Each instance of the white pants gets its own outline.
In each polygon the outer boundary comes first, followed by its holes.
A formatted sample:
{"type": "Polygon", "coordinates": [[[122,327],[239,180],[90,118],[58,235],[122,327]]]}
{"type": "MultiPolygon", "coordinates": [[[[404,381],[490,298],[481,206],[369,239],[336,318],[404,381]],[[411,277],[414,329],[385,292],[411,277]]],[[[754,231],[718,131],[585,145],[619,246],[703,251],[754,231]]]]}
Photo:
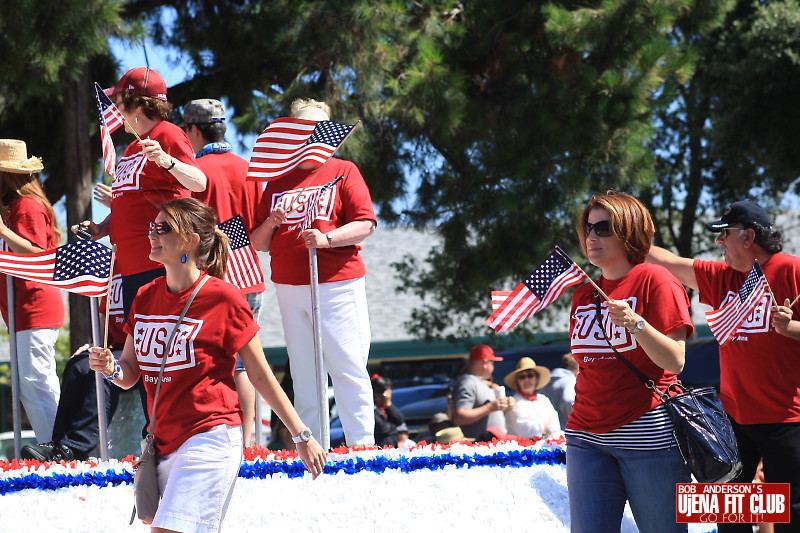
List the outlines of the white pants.
{"type": "Polygon", "coordinates": [[[230,501],[241,463],[243,450],[241,426],[217,425],[205,432],[191,436],[173,453],[158,459],[158,480],[162,499],[151,526],[189,533],[214,533],[219,531],[230,501]]]}
{"type": "Polygon", "coordinates": [[[60,395],[60,383],[56,372],[55,353],[55,345],[59,332],[58,328],[20,330],[16,335],[18,369],[20,378],[20,398],[38,442],[45,443],[52,440],[52,433],[60,395]]]}
{"type": "MultiPolygon", "coordinates": [[[[374,404],[371,383],[366,367],[370,344],[370,331],[364,278],[319,284],[323,358],[326,370],[332,380],[337,407],[348,445],[374,444],[374,404]]],[[[294,403],[299,416],[318,439],[321,433],[319,424],[312,321],[311,285],[300,286],[276,284],[276,292],[280,309],[294,387],[294,403]]]]}

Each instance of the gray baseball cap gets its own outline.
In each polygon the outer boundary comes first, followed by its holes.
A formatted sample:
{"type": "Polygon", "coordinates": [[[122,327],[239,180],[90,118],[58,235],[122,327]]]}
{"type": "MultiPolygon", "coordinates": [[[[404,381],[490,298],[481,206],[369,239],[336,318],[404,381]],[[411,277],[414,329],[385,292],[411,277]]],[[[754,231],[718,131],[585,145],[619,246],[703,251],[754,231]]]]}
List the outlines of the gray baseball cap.
{"type": "Polygon", "coordinates": [[[216,122],[225,122],[225,109],[223,104],[219,100],[211,99],[199,99],[191,101],[183,107],[183,120],[184,124],[204,124],[216,122]]]}

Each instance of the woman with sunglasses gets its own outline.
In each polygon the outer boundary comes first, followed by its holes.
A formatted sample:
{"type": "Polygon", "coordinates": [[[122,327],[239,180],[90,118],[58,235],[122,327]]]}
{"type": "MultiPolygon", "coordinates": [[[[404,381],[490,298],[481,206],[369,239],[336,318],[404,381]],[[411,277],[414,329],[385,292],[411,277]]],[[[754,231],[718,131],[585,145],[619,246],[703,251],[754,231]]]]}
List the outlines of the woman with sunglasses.
{"type": "Polygon", "coordinates": [[[518,362],[514,371],[505,376],[504,382],[506,387],[515,390],[515,400],[514,407],[505,413],[508,434],[529,439],[536,437],[550,437],[560,433],[561,429],[558,414],[549,399],[543,394],[539,394],[538,390],[550,383],[551,374],[548,368],[537,366],[533,359],[528,357],[522,357],[518,362]]]}
{"type": "MultiPolygon", "coordinates": [[[[163,267],[148,258],[147,226],[158,213],[157,205],[174,198],[191,196],[191,191],[204,191],[207,183],[206,175],[195,165],[194,151],[186,133],[168,120],[173,106],[167,100],[167,85],[159,73],[147,67],[130,69],[121,77],[116,86],[105,91],[125,119],[124,128],[126,132],[137,135],[138,139],[128,145],[118,163],[113,181],[110,202],[111,213],[100,223],[85,221],[79,225],[91,233],[94,240],[108,235],[117,248],[116,261],[122,274],[123,312],[126,317],[139,287],[164,274],[163,267]]],[[[79,226],[73,226],[72,231],[77,232],[79,226]]]]}
{"type": "Polygon", "coordinates": [[[150,259],[164,265],[166,274],[141,288],[135,300],[125,327],[127,338],[120,360],[116,360],[109,350],[97,347],[90,350],[90,367],[120,387],[130,388],[142,377],[151,409],[165,344],[188,299],[202,279],[206,279],[180,323],[169,353],[156,406],[155,440],[158,464],[158,480],[162,499],[152,525],[153,531],[219,531],[238,473],[243,451],[242,419],[233,373],[238,351],[252,382],[293,435],[301,459],[314,478],[320,474],[325,462],[325,453],[298,416],[266,362],[258,335],[258,329],[246,300],[234,286],[222,280],[226,267],[228,238],[216,227],[217,221],[212,209],[194,198],[181,198],[162,204],[149,232],[150,259]]]}
{"type": "Polygon", "coordinates": [[[656,393],[645,386],[638,376],[618,358],[623,357],[649,378],[658,390],[663,391],[675,381],[685,362],[685,340],[693,331],[687,294],[678,280],[663,267],[644,263],[654,235],[653,221],[647,209],[633,195],[610,193],[592,196],[578,219],[577,230],[582,250],[587,259],[602,271],[596,285],[611,299],[607,301],[588,283],[574,291],[570,321],[571,350],[580,367],[576,383],[576,399],[566,428],[568,489],[570,500],[571,531],[576,532],[620,532],[624,505],[629,502],[639,530],[651,533],[687,531],[686,524],[675,524],[675,483],[690,482],[690,476],[672,435],[672,424],[656,393]]]}

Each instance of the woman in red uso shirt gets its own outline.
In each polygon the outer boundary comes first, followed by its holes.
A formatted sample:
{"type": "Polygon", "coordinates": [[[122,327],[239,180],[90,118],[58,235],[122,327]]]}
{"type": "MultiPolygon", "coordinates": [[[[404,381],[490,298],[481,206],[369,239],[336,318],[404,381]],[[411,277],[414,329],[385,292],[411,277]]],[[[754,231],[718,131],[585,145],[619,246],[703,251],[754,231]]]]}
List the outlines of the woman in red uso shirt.
{"type": "Polygon", "coordinates": [[[246,300],[237,288],[223,280],[228,256],[228,238],[216,227],[217,221],[212,209],[195,198],[180,198],[161,204],[149,235],[151,259],[164,265],[167,274],[142,287],[138,293],[125,326],[127,337],[120,360],[115,360],[110,350],[95,347],[90,350],[90,367],[123,388],[129,388],[142,378],[147,395],[148,411],[152,408],[165,346],[190,295],[202,280],[206,279],[188,309],[169,348],[157,402],[154,432],[158,466],[158,479],[162,499],[152,524],[153,529],[179,531],[218,531],[230,500],[242,457],[242,417],[234,380],[234,369],[237,351],[244,362],[250,380],[291,432],[300,457],[314,478],[320,474],[325,462],[325,453],[297,414],[266,362],[258,335],[258,329],[246,300]]]}
{"type": "MultiPolygon", "coordinates": [[[[61,291],[35,282],[15,278],[13,284],[17,358],[19,366],[21,400],[39,443],[46,443],[52,440],[52,433],[60,392],[55,360],[55,344],[64,319],[64,308],[61,291]]],[[[43,166],[39,158],[27,156],[27,145],[21,140],[1,139],[0,144],[0,212],[2,216],[0,223],[0,249],[17,253],[34,253],[57,248],[60,236],[52,206],[46,197],[38,178],[43,166]]],[[[9,320],[6,280],[6,275],[0,275],[0,306],[7,325],[9,320]]]]}
{"type": "Polygon", "coordinates": [[[654,235],[654,226],[648,210],[634,196],[611,193],[591,197],[579,218],[577,228],[582,250],[589,261],[602,271],[596,285],[611,299],[605,302],[588,283],[574,291],[570,321],[571,350],[581,368],[576,380],[576,400],[567,424],[567,470],[572,532],[619,531],[625,502],[629,502],[639,530],[650,532],[678,532],[687,530],[687,524],[675,524],[675,483],[690,482],[690,475],[673,438],[671,421],[659,399],[617,356],[611,346],[663,390],[676,381],[685,361],[685,339],[693,330],[688,309],[689,303],[684,287],[663,267],[644,263],[654,235]]]}

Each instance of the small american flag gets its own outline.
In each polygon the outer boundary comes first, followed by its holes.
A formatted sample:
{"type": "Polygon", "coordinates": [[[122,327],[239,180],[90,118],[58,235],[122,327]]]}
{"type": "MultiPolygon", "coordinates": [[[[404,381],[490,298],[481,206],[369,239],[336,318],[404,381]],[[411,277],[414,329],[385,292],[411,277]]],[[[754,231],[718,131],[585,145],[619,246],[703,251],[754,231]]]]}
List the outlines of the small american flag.
{"type": "Polygon", "coordinates": [[[244,227],[241,216],[239,214],[217,225],[229,237],[229,255],[226,272],[226,280],[241,290],[252,287],[264,282],[263,274],[260,267],[260,263],[256,252],[252,246],[247,232],[244,227]]]}
{"type": "Polygon", "coordinates": [[[335,184],[344,178],[344,176],[338,176],[312,194],[305,203],[305,215],[301,223],[296,226],[288,229],[293,229],[298,226],[301,232],[310,228],[319,210],[319,203],[325,192],[332,188],[335,184]]]}
{"type": "Polygon", "coordinates": [[[103,244],[89,240],[77,240],[57,248],[30,254],[24,254],[9,252],[0,252],[0,272],[24,279],[37,282],[60,289],[87,296],[102,296],[108,289],[110,276],[111,250],[103,244]]]}
{"type": "Polygon", "coordinates": [[[285,175],[301,163],[312,160],[321,164],[331,157],[355,126],[329,121],[317,121],[293,118],[278,118],[269,124],[256,141],[251,156],[247,179],[251,181],[272,181],[285,175]]]}
{"type": "Polygon", "coordinates": [[[111,135],[115,131],[124,123],[124,118],[119,110],[103,91],[99,85],[95,81],[96,102],[99,114],[100,133],[105,173],[115,176],[116,154],[111,135]]]}
{"type": "Polygon", "coordinates": [[[757,260],[738,293],[727,302],[719,309],[706,313],[709,327],[720,345],[729,340],[756,307],[768,291],[769,285],[757,260]]]}
{"type": "Polygon", "coordinates": [[[567,287],[581,283],[587,277],[582,269],[560,248],[556,247],[539,267],[538,267],[522,282],[512,291],[492,291],[492,300],[493,314],[484,322],[497,332],[505,331],[517,325],[532,315],[544,308],[561,295],[567,287]]]}

